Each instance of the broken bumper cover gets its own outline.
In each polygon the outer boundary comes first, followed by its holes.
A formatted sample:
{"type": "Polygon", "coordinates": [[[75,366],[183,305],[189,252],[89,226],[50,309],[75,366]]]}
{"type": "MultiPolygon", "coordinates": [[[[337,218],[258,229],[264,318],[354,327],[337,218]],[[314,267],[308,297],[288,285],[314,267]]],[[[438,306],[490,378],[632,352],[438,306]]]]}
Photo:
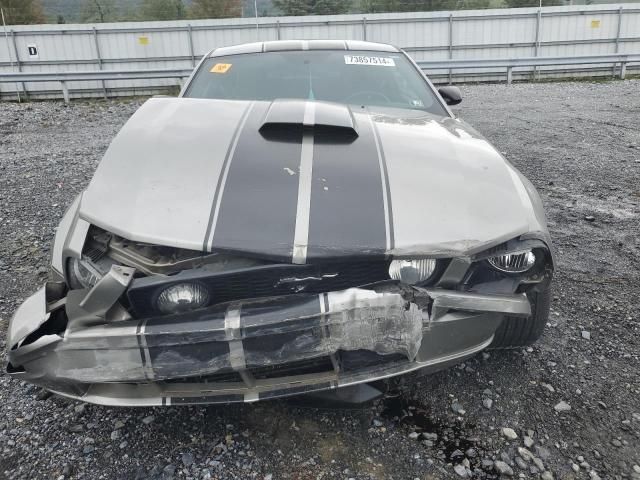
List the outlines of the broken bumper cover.
{"type": "Polygon", "coordinates": [[[76,314],[89,296],[86,291],[76,290],[54,302],[48,302],[50,283],[31,297],[16,311],[9,328],[9,356],[8,373],[63,395],[98,404],[129,406],[245,402],[331,389],[379,380],[417,370],[434,371],[455,363],[487,347],[505,314],[525,317],[530,315],[530,304],[525,295],[484,295],[436,289],[423,289],[395,284],[325,293],[263,298],[216,306],[186,314],[78,325],[69,322],[64,331],[51,334],[46,326],[57,308],[76,314]]]}

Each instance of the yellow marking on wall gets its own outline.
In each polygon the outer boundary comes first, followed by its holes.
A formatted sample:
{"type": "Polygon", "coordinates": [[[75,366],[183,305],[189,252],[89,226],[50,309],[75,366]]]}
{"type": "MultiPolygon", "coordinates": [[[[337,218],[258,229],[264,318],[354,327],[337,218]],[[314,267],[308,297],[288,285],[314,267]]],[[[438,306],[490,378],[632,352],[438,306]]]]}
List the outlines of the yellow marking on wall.
{"type": "Polygon", "coordinates": [[[138,37],[138,43],[141,45],[145,46],[149,44],[149,37],[145,36],[142,36],[138,37]]]}
{"type": "Polygon", "coordinates": [[[601,21],[599,20],[591,20],[590,26],[592,27],[590,28],[600,28],[601,21]]]}

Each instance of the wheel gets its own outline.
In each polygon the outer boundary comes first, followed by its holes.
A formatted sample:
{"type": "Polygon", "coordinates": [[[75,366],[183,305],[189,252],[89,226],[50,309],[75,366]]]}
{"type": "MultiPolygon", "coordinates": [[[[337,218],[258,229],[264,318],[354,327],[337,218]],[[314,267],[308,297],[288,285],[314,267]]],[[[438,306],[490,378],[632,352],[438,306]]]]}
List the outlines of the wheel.
{"type": "Polygon", "coordinates": [[[530,302],[532,314],[527,318],[506,316],[501,324],[496,331],[493,340],[489,348],[493,349],[521,347],[532,344],[541,336],[549,316],[551,297],[551,281],[549,280],[536,286],[526,294],[530,302]]]}

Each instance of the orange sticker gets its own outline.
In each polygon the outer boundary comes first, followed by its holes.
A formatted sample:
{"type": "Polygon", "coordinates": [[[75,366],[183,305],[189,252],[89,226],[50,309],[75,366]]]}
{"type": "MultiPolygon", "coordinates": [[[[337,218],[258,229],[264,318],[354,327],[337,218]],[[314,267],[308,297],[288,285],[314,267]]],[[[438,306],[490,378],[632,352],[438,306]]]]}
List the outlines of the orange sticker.
{"type": "Polygon", "coordinates": [[[218,63],[213,66],[210,71],[212,73],[227,73],[228,71],[232,66],[232,64],[224,63],[218,63]]]}

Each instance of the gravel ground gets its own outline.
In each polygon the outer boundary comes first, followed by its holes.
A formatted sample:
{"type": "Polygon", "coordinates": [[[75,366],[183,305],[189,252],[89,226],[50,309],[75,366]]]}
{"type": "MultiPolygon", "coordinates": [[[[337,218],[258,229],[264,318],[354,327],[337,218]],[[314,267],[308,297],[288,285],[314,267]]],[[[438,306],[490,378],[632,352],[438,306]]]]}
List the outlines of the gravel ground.
{"type": "MultiPolygon", "coordinates": [[[[286,401],[224,407],[196,407],[153,409],[117,409],[86,405],[48,396],[26,383],[0,376],[0,478],[96,478],[421,479],[509,476],[546,479],[640,478],[640,338],[638,300],[640,293],[640,80],[605,83],[562,83],[466,86],[461,116],[481,130],[537,186],[545,204],[558,257],[552,313],[545,335],[532,349],[484,353],[459,366],[428,377],[373,404],[351,409],[318,409],[286,401]]],[[[45,280],[54,228],[74,196],[85,187],[110,140],[141,101],[125,102],[0,104],[0,347],[4,350],[4,332],[12,311],[45,280]]]]}

